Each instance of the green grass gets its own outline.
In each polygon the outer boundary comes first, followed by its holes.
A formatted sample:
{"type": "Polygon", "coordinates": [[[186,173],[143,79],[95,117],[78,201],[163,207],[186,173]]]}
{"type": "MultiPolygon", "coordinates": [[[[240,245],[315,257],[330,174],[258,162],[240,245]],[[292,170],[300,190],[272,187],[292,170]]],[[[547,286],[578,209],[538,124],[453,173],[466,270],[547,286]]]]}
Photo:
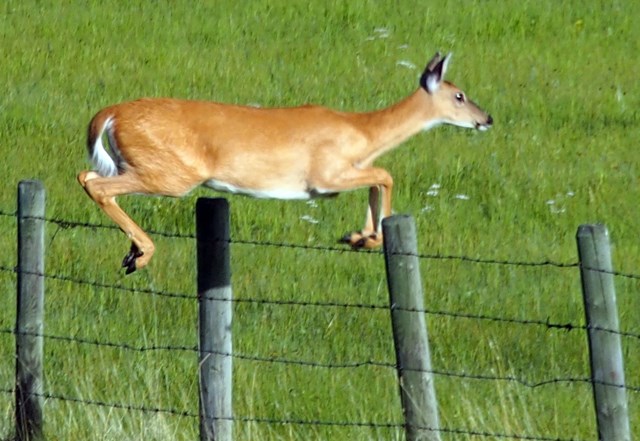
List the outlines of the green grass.
{"type": "MultiPolygon", "coordinates": [[[[576,262],[575,232],[579,223],[604,222],[610,228],[615,269],[638,275],[640,88],[638,2],[469,1],[407,2],[346,1],[156,2],[6,0],[0,5],[0,85],[1,212],[15,212],[16,185],[20,179],[38,178],[46,184],[48,217],[106,224],[110,223],[75,182],[75,173],[87,167],[84,142],[88,120],[101,106],[141,96],[171,96],[279,106],[312,102],[346,110],[367,110],[389,105],[415,90],[419,71],[436,50],[455,52],[448,76],[495,117],[494,129],[481,134],[445,126],[420,135],[377,162],[395,176],[394,210],[415,215],[421,252],[524,261],[576,262]],[[427,194],[434,183],[440,186],[437,196],[427,194]],[[398,64],[399,60],[414,63],[416,70],[398,64]]],[[[258,419],[389,423],[402,421],[394,371],[380,367],[332,369],[234,359],[234,415],[258,419]]],[[[85,400],[197,412],[196,354],[189,351],[134,351],[49,339],[45,340],[47,393],[85,400]]],[[[234,349],[240,354],[337,364],[367,360],[394,362],[388,313],[383,310],[289,306],[240,302],[234,308],[234,349]]],[[[421,267],[428,310],[579,324],[585,322],[577,269],[486,265],[453,260],[424,260],[421,267]]],[[[434,368],[440,371],[496,376],[514,376],[533,383],[550,379],[589,376],[585,333],[428,314],[434,368]]],[[[579,440],[596,438],[590,387],[582,383],[558,383],[532,389],[512,382],[435,377],[443,428],[579,440]]],[[[142,346],[196,346],[197,302],[47,279],[46,334],[142,346]]],[[[326,252],[235,244],[232,249],[234,295],[241,299],[377,304],[388,301],[381,255],[326,252]]],[[[115,230],[67,228],[47,225],[47,272],[100,283],[195,294],[194,241],[156,236],[157,253],[148,269],[125,278],[118,265],[129,246],[125,237],[115,230]]],[[[231,198],[233,239],[330,246],[344,233],[360,227],[364,219],[366,191],[355,191],[316,204],[231,198]],[[321,222],[313,224],[300,219],[307,214],[321,222]]],[[[48,399],[45,410],[47,437],[66,440],[197,439],[197,419],[165,413],[143,412],[48,399]]],[[[400,429],[237,422],[236,439],[403,439],[400,429]]],[[[145,229],[193,234],[195,198],[211,193],[200,189],[184,199],[125,197],[120,202],[145,229]]],[[[627,332],[640,333],[638,279],[616,278],[621,326],[627,332]]],[[[0,329],[9,331],[15,324],[15,274],[0,271],[0,329]]],[[[14,337],[0,333],[0,390],[12,388],[14,371],[14,337]]],[[[15,266],[15,219],[0,215],[0,265],[15,266]]],[[[628,384],[640,386],[639,341],[623,338],[628,384]]],[[[0,437],[11,435],[12,394],[0,394],[0,437]]],[[[640,402],[637,392],[628,392],[632,432],[640,432],[640,402]]],[[[444,433],[442,439],[488,439],[444,433]]]]}

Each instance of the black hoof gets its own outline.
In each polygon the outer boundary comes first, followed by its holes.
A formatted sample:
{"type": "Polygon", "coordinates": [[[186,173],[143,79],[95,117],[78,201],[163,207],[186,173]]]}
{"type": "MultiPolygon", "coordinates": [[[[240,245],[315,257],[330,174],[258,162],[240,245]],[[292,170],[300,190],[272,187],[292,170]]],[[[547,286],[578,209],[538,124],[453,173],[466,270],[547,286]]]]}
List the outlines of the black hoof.
{"type": "Polygon", "coordinates": [[[137,247],[132,244],[130,252],[125,256],[122,262],[122,267],[127,269],[125,272],[127,275],[133,273],[136,269],[136,259],[144,254],[139,251],[137,247]]]}
{"type": "Polygon", "coordinates": [[[359,249],[364,247],[366,243],[367,238],[363,237],[359,239],[359,240],[352,244],[352,247],[355,249],[359,249]]]}
{"type": "Polygon", "coordinates": [[[376,233],[372,233],[369,237],[365,236],[360,237],[357,241],[353,242],[351,237],[357,233],[348,233],[337,242],[347,244],[351,246],[355,250],[359,249],[364,248],[368,238],[376,239],[376,233]]]}
{"type": "Polygon", "coordinates": [[[122,266],[126,268],[125,273],[127,275],[128,275],[136,271],[135,259],[134,259],[127,265],[122,264],[124,265],[122,266]]]}

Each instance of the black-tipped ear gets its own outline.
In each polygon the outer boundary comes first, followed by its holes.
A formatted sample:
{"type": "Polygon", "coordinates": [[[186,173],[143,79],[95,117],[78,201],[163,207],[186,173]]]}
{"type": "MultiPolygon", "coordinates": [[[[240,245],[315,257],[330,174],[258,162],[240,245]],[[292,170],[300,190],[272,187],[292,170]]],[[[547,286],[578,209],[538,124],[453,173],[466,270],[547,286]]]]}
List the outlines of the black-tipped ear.
{"type": "Polygon", "coordinates": [[[440,51],[436,52],[432,59],[428,62],[426,67],[424,72],[429,71],[433,71],[436,66],[442,59],[442,58],[440,51]]]}
{"type": "Polygon", "coordinates": [[[428,63],[420,79],[420,86],[430,94],[438,90],[446,72],[451,55],[451,52],[444,57],[442,57],[438,51],[428,63]]]}

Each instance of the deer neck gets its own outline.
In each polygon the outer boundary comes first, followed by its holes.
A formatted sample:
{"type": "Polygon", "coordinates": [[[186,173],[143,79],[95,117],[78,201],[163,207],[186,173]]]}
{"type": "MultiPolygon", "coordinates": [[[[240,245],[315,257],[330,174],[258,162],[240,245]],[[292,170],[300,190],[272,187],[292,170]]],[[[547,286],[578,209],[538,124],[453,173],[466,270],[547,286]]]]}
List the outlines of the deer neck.
{"type": "Polygon", "coordinates": [[[370,112],[356,114],[356,119],[363,131],[367,133],[370,141],[366,153],[362,155],[362,159],[359,163],[366,166],[370,164],[378,157],[399,145],[422,130],[426,130],[438,124],[439,120],[434,114],[431,104],[431,97],[424,90],[420,88],[403,100],[389,107],[370,112]]]}

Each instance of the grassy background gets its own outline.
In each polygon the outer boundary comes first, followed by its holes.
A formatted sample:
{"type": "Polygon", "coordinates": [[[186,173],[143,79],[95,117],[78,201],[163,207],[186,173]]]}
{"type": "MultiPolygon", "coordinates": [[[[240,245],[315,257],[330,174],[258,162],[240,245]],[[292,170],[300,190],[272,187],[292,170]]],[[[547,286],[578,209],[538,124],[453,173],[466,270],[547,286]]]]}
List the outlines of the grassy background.
{"type": "MultiPolygon", "coordinates": [[[[418,136],[377,162],[395,176],[394,210],[416,216],[421,252],[524,261],[576,261],[575,232],[580,223],[605,222],[611,233],[615,268],[636,275],[640,258],[638,235],[640,100],[639,27],[640,3],[629,1],[459,1],[419,2],[258,0],[250,2],[88,1],[41,2],[7,0],[0,5],[0,85],[1,212],[14,213],[17,181],[29,177],[45,181],[48,217],[98,223],[109,222],[76,185],[75,174],[87,166],[84,145],[87,122],[101,106],[141,96],[171,96],[279,106],[312,102],[347,110],[367,110],[390,105],[414,90],[420,70],[436,50],[455,52],[448,76],[494,116],[495,128],[483,134],[445,127],[418,136]]],[[[235,359],[234,411],[237,417],[383,423],[402,421],[394,371],[386,368],[328,369],[235,359]]],[[[48,393],[82,399],[197,412],[196,355],[192,352],[139,352],[46,339],[46,386],[48,393]]],[[[301,307],[243,302],[235,306],[234,347],[241,354],[336,364],[367,360],[394,362],[388,314],[382,310],[301,307]]],[[[581,325],[584,319],[577,269],[484,265],[445,260],[424,260],[422,270],[428,309],[581,325]]],[[[517,377],[533,383],[549,379],[588,376],[585,334],[429,314],[434,367],[439,371],[517,377]]],[[[483,381],[438,375],[436,382],[443,427],[478,432],[581,439],[596,438],[590,387],[582,383],[559,383],[532,389],[512,382],[483,381]]],[[[237,244],[232,248],[234,295],[238,298],[384,304],[387,298],[383,259],[377,254],[334,253],[237,244]]],[[[46,333],[140,346],[195,346],[196,302],[47,279],[46,333]]],[[[156,236],[157,253],[149,269],[125,278],[118,265],[129,244],[117,230],[60,229],[53,224],[47,226],[47,272],[106,284],[194,294],[194,241],[156,236]]],[[[231,197],[233,239],[331,246],[344,233],[360,227],[364,219],[366,191],[356,191],[312,204],[231,197]]],[[[197,420],[164,413],[129,411],[52,399],[46,402],[46,432],[50,440],[196,439],[197,420]]],[[[236,439],[402,439],[398,428],[236,423],[236,439]]],[[[190,234],[194,231],[193,209],[196,196],[212,194],[200,189],[184,199],[125,197],[120,202],[145,229],[190,234]]],[[[640,332],[638,279],[616,278],[621,325],[627,332],[640,332]]],[[[15,274],[0,271],[0,328],[11,331],[15,320],[15,274]]],[[[0,265],[15,266],[15,219],[0,215],[0,265]]],[[[7,331],[0,336],[0,390],[12,389],[14,339],[7,331]]],[[[627,383],[640,385],[639,340],[624,338],[627,383]]],[[[12,394],[0,393],[0,437],[11,435],[12,394]]],[[[632,431],[640,430],[640,399],[629,392],[632,431]]],[[[487,439],[483,436],[442,434],[445,439],[487,439]]]]}

